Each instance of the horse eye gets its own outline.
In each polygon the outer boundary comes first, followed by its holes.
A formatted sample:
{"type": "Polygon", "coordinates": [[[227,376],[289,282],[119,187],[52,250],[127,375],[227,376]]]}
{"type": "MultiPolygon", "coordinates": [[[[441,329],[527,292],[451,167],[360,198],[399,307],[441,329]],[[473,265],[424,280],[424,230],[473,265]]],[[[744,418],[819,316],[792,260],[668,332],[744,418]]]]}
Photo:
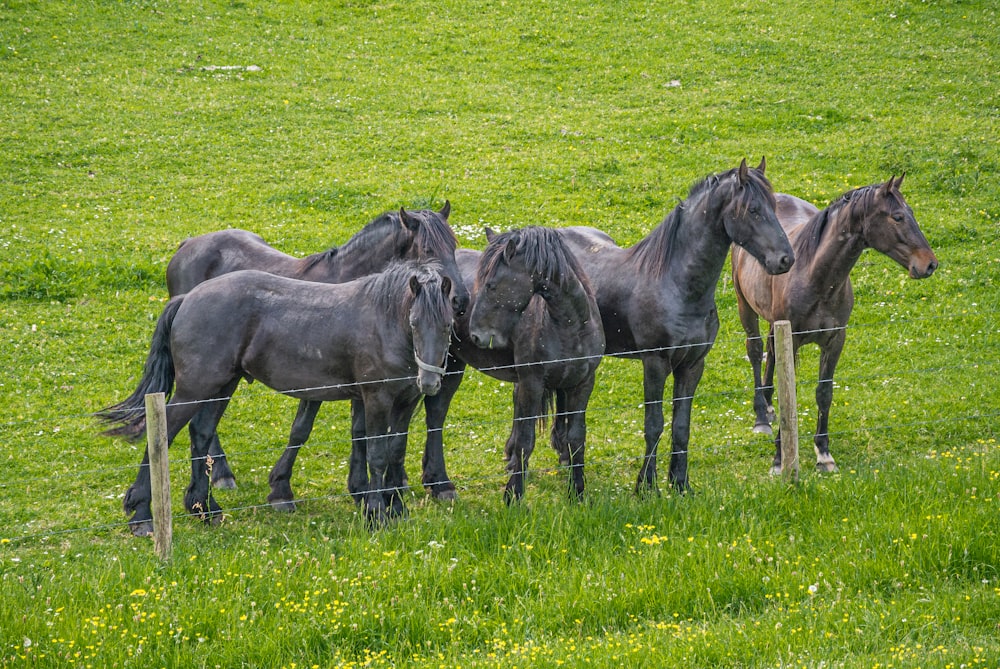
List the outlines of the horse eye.
{"type": "Polygon", "coordinates": [[[899,223],[903,222],[904,218],[902,215],[898,214],[894,214],[890,217],[896,222],[899,223]]]}

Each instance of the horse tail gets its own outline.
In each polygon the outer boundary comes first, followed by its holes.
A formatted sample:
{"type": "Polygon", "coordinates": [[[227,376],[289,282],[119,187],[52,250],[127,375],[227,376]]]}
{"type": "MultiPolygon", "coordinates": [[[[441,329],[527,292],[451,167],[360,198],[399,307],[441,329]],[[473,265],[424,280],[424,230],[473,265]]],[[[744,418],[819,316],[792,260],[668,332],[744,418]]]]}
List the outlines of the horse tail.
{"type": "Polygon", "coordinates": [[[120,436],[132,441],[140,440],[146,429],[145,395],[152,393],[162,392],[169,398],[174,386],[175,371],[169,342],[173,321],[185,295],[181,295],[170,300],[158,320],[153,335],[142,378],[134,392],[125,400],[99,411],[95,414],[101,421],[117,425],[106,430],[102,434],[108,436],[120,436]]]}

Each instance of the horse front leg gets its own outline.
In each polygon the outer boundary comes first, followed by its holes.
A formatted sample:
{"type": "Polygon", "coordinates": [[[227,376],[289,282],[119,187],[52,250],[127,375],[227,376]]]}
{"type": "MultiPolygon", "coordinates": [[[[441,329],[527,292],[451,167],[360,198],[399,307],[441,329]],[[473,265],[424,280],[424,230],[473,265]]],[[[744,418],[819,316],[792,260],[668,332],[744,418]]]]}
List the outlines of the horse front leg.
{"type": "Polygon", "coordinates": [[[665,382],[670,370],[669,363],[661,357],[648,356],[643,359],[644,421],[645,455],[636,481],[636,493],[641,494],[645,492],[658,493],[657,474],[657,451],[659,441],[662,435],[664,423],[663,412],[663,398],[665,382]]]}
{"type": "Polygon", "coordinates": [[[704,371],[704,356],[694,363],[674,370],[674,386],[672,408],[671,456],[669,474],[669,479],[675,489],[683,494],[691,490],[688,475],[688,459],[690,436],[690,426],[693,397],[704,371]]]}
{"type": "Polygon", "coordinates": [[[290,479],[294,464],[301,448],[306,442],[311,434],[317,414],[323,402],[312,400],[300,400],[299,406],[291,428],[288,442],[285,450],[270,472],[269,477],[269,483],[271,490],[267,498],[268,503],[276,510],[290,512],[295,510],[294,494],[290,484],[290,479]]]}
{"type": "MultiPolygon", "coordinates": [[[[129,520],[130,531],[135,537],[153,535],[154,528],[151,507],[151,486],[148,447],[147,445],[135,480],[125,493],[123,500],[123,509],[126,514],[132,514],[129,520]]],[[[180,431],[204,405],[189,403],[177,405],[168,403],[167,412],[168,448],[180,431]]]]}
{"type": "Polygon", "coordinates": [[[595,382],[595,378],[592,373],[582,384],[561,394],[565,395],[562,409],[565,428],[565,445],[569,461],[570,471],[570,494],[575,496],[576,500],[582,500],[585,486],[584,473],[584,463],[586,436],[586,410],[595,382]]]}
{"type": "MultiPolygon", "coordinates": [[[[364,397],[366,463],[368,472],[368,486],[362,498],[366,522],[370,528],[375,529],[384,526],[396,511],[391,509],[390,504],[395,490],[401,481],[393,481],[394,476],[398,479],[402,470],[402,463],[399,457],[399,441],[394,444],[391,437],[393,433],[404,431],[408,428],[408,420],[404,424],[398,412],[394,411],[394,400],[390,394],[383,392],[378,394],[370,393],[364,397]]],[[[403,448],[405,454],[405,440],[403,448]]]]}
{"type": "Polygon", "coordinates": [[[351,400],[351,451],[349,461],[348,490],[356,504],[361,504],[369,486],[369,477],[367,459],[367,435],[365,406],[363,400],[351,400]]]}
{"type": "Polygon", "coordinates": [[[448,372],[443,376],[441,389],[437,395],[424,397],[426,438],[422,462],[422,484],[432,497],[445,501],[452,501],[457,499],[456,487],[447,474],[443,451],[443,429],[451,402],[463,379],[465,363],[449,356],[448,372]]]}
{"type": "Polygon", "coordinates": [[[544,408],[544,388],[541,376],[526,380],[521,377],[515,385],[514,408],[514,417],[511,434],[506,445],[507,466],[510,476],[504,490],[504,501],[508,505],[523,498],[529,458],[535,446],[535,433],[537,420],[544,408]]]}
{"type": "Polygon", "coordinates": [[[755,417],[754,433],[772,435],[771,420],[774,415],[769,415],[768,408],[769,400],[765,398],[761,372],[764,349],[764,342],[760,332],[759,317],[744,298],[737,281],[736,289],[738,312],[741,323],[746,334],[745,346],[748,358],[751,365],[754,385],[753,406],[755,417]]]}
{"type": "Polygon", "coordinates": [[[390,424],[394,429],[387,440],[388,458],[386,473],[384,484],[385,491],[384,495],[388,516],[392,518],[407,517],[407,512],[402,495],[408,487],[404,468],[409,428],[413,413],[420,400],[419,396],[411,400],[398,401],[394,404],[390,417],[390,424]]]}
{"type": "Polygon", "coordinates": [[[832,404],[833,390],[833,375],[844,345],[846,334],[845,330],[838,330],[835,337],[828,347],[821,351],[819,373],[819,379],[816,390],[816,398],[818,410],[817,426],[814,438],[814,445],[817,458],[816,470],[824,472],[836,472],[838,468],[829,450],[829,412],[832,404]]]}

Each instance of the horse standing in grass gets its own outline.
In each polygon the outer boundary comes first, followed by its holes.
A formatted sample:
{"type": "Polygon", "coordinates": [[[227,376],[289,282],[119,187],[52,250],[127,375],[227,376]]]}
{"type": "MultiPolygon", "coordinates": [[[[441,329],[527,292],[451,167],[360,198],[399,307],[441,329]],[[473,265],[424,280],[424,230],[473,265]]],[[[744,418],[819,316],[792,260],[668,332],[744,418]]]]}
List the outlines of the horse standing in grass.
{"type": "MultiPolygon", "coordinates": [[[[793,331],[793,351],[813,342],[820,347],[819,379],[816,391],[818,414],[814,443],[819,471],[836,471],[836,464],[829,451],[828,423],[833,391],[833,376],[846,339],[846,328],[854,303],[850,272],[866,248],[878,250],[902,265],[915,280],[931,276],[939,263],[899,189],[902,177],[849,191],[822,211],[798,198],[782,194],[777,195],[777,215],[792,243],[797,261],[787,274],[772,277],[742,249],[733,247],[732,266],[740,319],[747,336],[746,345],[754,376],[755,432],[771,434],[774,363],[774,321],[789,320],[793,331]],[[758,318],[773,324],[767,338],[767,361],[763,380],[761,374],[763,351],[758,318]]],[[[780,432],[778,432],[772,473],[781,472],[780,432]]]]}
{"type": "MultiPolygon", "coordinates": [[[[222,512],[210,493],[208,460],[209,446],[230,397],[242,379],[255,380],[307,403],[362,398],[366,407],[366,450],[371,479],[364,496],[366,518],[375,525],[406,512],[399,492],[406,446],[389,437],[406,429],[422,393],[433,394],[439,391],[453,324],[451,282],[437,263],[395,262],[386,271],[341,284],[306,282],[252,270],[233,272],[205,282],[170,301],[156,324],[142,379],[131,397],[98,413],[105,421],[119,424],[105,433],[139,439],[145,431],[144,396],[159,391],[171,395],[167,408],[168,444],[191,421],[191,480],[184,499],[185,509],[210,521],[222,512]]],[[[151,497],[147,451],[135,481],[124,497],[124,509],[134,514],[129,523],[135,536],[152,533],[151,497]]],[[[297,417],[291,431],[289,447],[300,446],[308,432],[297,417]]]]}
{"type": "Polygon", "coordinates": [[[579,499],[584,491],[583,467],[586,431],[585,411],[595,382],[595,372],[606,346],[595,296],[583,272],[554,229],[529,227],[497,235],[487,230],[488,245],[480,259],[475,276],[473,305],[468,319],[459,323],[476,349],[464,345],[463,333],[458,330],[459,357],[491,376],[515,383],[513,428],[504,450],[510,477],[503,496],[508,503],[522,497],[529,458],[534,448],[536,422],[554,402],[555,410],[550,441],[559,454],[561,464],[570,466],[570,488],[579,499]]]}
{"type": "Polygon", "coordinates": [[[673,373],[674,379],[669,480],[680,492],[689,489],[687,465],[692,400],[719,327],[715,301],[715,290],[731,244],[740,245],[763,264],[767,272],[777,274],[789,271],[795,255],[774,213],[775,201],[771,184],[765,176],[765,162],[750,170],[744,160],[738,168],[707,178],[693,186],[688,196],[645,238],[631,248],[620,248],[605,232],[589,227],[569,227],[558,231],[583,267],[596,295],[607,343],[607,354],[641,359],[643,365],[645,410],[645,455],[637,480],[637,491],[656,489],[657,448],[664,426],[662,402],[666,377],[673,373]]]}
{"type": "MultiPolygon", "coordinates": [[[[459,248],[455,257],[467,286],[474,286],[474,304],[468,315],[456,317],[454,336],[440,393],[424,398],[427,431],[423,462],[423,485],[435,498],[454,499],[454,485],[447,475],[443,451],[443,428],[451,402],[458,390],[467,364],[495,378],[514,383],[514,424],[504,452],[511,473],[503,498],[509,503],[524,496],[524,475],[535,444],[536,419],[546,414],[554,394],[555,413],[551,429],[551,444],[559,454],[560,464],[570,467],[570,486],[574,496],[581,497],[584,489],[583,467],[586,432],[585,411],[593,388],[595,371],[604,350],[604,337],[593,292],[580,266],[554,230],[531,226],[498,235],[487,229],[488,245],[484,252],[459,248]]],[[[365,490],[363,441],[354,440],[349,488],[356,496],[365,490]]]]}
{"type": "MultiPolygon", "coordinates": [[[[286,254],[270,246],[259,236],[248,231],[232,229],[209,233],[184,240],[167,265],[166,278],[170,297],[186,293],[202,282],[237,270],[254,269],[285,277],[325,283],[340,283],[382,271],[391,261],[402,259],[423,260],[432,259],[440,262],[453,287],[453,307],[456,313],[463,313],[468,306],[469,294],[461,280],[455,261],[456,239],[448,223],[451,202],[446,201],[441,211],[426,210],[387,212],[370,222],[341,246],[300,258],[286,254]]],[[[214,460],[212,483],[217,488],[235,488],[235,478],[217,435],[213,435],[210,453],[214,460]]],[[[298,413],[318,412],[319,406],[307,406],[308,400],[303,400],[298,413]]],[[[199,429],[195,419],[190,426],[192,431],[199,429]]]]}

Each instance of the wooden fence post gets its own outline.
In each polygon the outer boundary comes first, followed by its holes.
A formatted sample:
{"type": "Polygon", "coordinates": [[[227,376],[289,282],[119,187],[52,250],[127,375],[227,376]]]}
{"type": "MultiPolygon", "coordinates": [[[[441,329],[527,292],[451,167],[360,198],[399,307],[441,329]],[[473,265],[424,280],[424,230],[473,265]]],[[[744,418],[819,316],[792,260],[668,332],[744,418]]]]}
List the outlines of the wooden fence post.
{"type": "Polygon", "coordinates": [[[172,524],[166,413],[164,393],[152,393],[145,396],[147,443],[149,459],[154,535],[154,551],[161,560],[169,561],[172,551],[172,524]]]}
{"type": "Polygon", "coordinates": [[[776,377],[779,407],[779,433],[781,444],[782,474],[786,481],[797,482],[799,478],[798,431],[795,365],[792,330],[790,322],[786,320],[774,322],[776,377]]]}

